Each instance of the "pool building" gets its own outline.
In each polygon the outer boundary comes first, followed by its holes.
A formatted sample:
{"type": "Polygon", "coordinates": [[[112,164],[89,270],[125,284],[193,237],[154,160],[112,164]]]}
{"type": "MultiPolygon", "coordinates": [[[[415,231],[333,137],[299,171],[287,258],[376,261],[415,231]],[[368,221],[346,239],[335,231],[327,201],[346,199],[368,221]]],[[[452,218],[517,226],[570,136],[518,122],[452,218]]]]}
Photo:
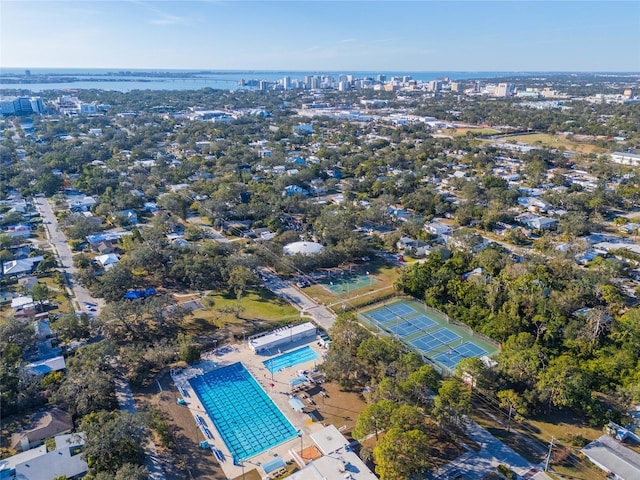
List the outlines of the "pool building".
{"type": "Polygon", "coordinates": [[[310,322],[306,322],[301,324],[284,327],[261,334],[250,336],[248,339],[248,347],[256,354],[273,354],[280,348],[291,343],[305,341],[309,342],[315,339],[317,332],[316,326],[310,322]]]}

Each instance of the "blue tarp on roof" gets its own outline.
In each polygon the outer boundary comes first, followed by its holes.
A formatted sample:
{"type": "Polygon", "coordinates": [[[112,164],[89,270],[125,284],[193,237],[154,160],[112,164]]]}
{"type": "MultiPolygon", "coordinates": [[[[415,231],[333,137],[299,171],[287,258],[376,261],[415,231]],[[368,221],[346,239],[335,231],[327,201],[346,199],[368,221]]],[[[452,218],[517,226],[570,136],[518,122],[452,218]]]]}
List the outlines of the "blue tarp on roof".
{"type": "Polygon", "coordinates": [[[156,292],[156,290],[152,288],[149,288],[145,290],[130,290],[122,297],[125,299],[136,299],[145,298],[154,295],[156,292]]]}

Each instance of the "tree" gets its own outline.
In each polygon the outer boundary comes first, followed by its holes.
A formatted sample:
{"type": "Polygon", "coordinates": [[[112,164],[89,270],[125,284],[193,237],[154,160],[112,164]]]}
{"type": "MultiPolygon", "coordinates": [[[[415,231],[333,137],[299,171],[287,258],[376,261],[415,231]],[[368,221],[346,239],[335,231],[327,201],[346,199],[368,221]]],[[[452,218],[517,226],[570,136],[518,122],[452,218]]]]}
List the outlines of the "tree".
{"type": "Polygon", "coordinates": [[[84,416],[79,429],[85,433],[86,439],[83,455],[87,462],[91,473],[105,472],[114,474],[127,463],[137,467],[144,462],[145,456],[143,446],[148,435],[148,431],[139,415],[127,412],[115,412],[100,411],[84,416]]]}
{"type": "Polygon", "coordinates": [[[228,283],[229,288],[235,293],[237,299],[240,300],[245,291],[250,284],[256,280],[252,272],[244,266],[238,265],[233,268],[229,274],[228,283]]]}
{"type": "Polygon", "coordinates": [[[362,439],[371,434],[375,434],[377,440],[379,432],[386,430],[391,424],[391,418],[395,409],[397,408],[397,404],[390,400],[382,400],[367,406],[359,415],[352,434],[356,438],[362,439]]]}
{"type": "Polygon", "coordinates": [[[84,313],[80,315],[71,314],[63,315],[56,319],[52,324],[53,330],[64,340],[68,342],[71,341],[84,339],[89,337],[90,330],[89,329],[89,318],[87,314],[84,313]]]}
{"type": "Polygon", "coordinates": [[[463,386],[457,378],[443,381],[438,391],[438,395],[434,398],[434,406],[432,410],[432,416],[440,424],[441,428],[446,424],[458,425],[465,414],[471,410],[471,391],[463,386]]]}
{"type": "Polygon", "coordinates": [[[62,383],[55,396],[56,401],[66,404],[70,413],[78,418],[97,410],[108,410],[116,407],[116,401],[111,376],[103,371],[98,371],[88,368],[81,368],[77,369],[70,365],[69,374],[62,383]]]}
{"type": "Polygon", "coordinates": [[[562,355],[550,361],[548,368],[542,371],[538,376],[537,389],[542,400],[548,401],[548,411],[550,412],[552,406],[561,407],[574,407],[579,405],[583,401],[589,398],[590,391],[587,377],[580,368],[575,358],[567,355],[562,355]]]}
{"type": "Polygon", "coordinates": [[[399,388],[407,395],[411,398],[415,399],[416,403],[420,402],[424,403],[426,401],[428,392],[436,389],[437,387],[439,378],[437,373],[434,368],[429,365],[423,365],[415,371],[409,374],[406,381],[400,383],[399,388]]]}
{"type": "Polygon", "coordinates": [[[177,340],[179,351],[179,359],[187,363],[191,364],[197,362],[200,358],[201,350],[199,346],[193,342],[193,337],[189,335],[179,334],[177,340]]]}
{"type": "Polygon", "coordinates": [[[50,298],[51,293],[49,289],[46,284],[39,283],[30,288],[29,292],[35,302],[38,302],[39,305],[42,306],[42,304],[50,298]]]}
{"type": "Polygon", "coordinates": [[[501,408],[506,408],[508,412],[508,432],[510,432],[512,418],[516,415],[516,420],[518,420],[527,413],[525,400],[512,389],[498,391],[497,396],[500,402],[499,404],[501,408]]]}
{"type": "Polygon", "coordinates": [[[372,452],[376,465],[376,472],[382,480],[403,480],[411,478],[419,474],[428,466],[427,455],[429,444],[427,435],[420,430],[413,430],[405,431],[398,427],[392,427],[377,444],[372,452]]]}
{"type": "Polygon", "coordinates": [[[488,385],[491,372],[482,360],[477,357],[468,357],[460,360],[454,369],[454,375],[462,380],[466,383],[475,388],[484,388],[488,385]]]}

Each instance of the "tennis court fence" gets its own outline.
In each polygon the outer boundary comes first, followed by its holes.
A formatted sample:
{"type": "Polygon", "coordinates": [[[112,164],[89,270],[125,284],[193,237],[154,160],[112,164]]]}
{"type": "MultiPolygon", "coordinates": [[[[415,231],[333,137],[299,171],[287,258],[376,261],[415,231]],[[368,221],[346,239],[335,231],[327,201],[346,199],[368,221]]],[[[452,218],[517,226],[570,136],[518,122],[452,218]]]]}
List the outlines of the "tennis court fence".
{"type": "Polygon", "coordinates": [[[445,313],[431,307],[427,305],[424,301],[415,299],[424,307],[427,312],[431,313],[437,317],[441,317],[445,319],[448,324],[453,324],[466,331],[470,336],[481,339],[494,347],[499,350],[501,349],[501,344],[490,338],[485,335],[475,331],[467,325],[461,322],[451,318],[445,313]]]}

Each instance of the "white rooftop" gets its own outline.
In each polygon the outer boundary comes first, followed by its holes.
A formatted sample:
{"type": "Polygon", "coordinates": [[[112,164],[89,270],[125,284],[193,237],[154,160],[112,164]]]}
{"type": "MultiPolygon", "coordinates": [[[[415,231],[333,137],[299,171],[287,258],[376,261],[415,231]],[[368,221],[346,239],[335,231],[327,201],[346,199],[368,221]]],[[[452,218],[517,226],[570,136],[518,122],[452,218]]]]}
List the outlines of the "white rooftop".
{"type": "Polygon", "coordinates": [[[82,460],[81,449],[75,448],[84,444],[84,434],[72,434],[55,436],[56,450],[48,452],[45,445],[18,454],[0,461],[0,470],[15,470],[15,480],[49,480],[59,476],[74,477],[87,471],[88,467],[86,462],[82,460]]]}
{"type": "Polygon", "coordinates": [[[316,444],[323,455],[327,455],[336,451],[350,444],[334,425],[329,425],[325,428],[310,435],[311,438],[316,444]]]}
{"type": "Polygon", "coordinates": [[[340,479],[351,480],[377,480],[377,478],[354,452],[350,451],[346,451],[324,456],[311,462],[302,470],[295,473],[288,478],[292,480],[336,480],[340,479]]]}
{"type": "Polygon", "coordinates": [[[266,345],[270,345],[280,339],[287,338],[294,338],[298,335],[312,331],[316,331],[315,325],[310,322],[307,322],[289,327],[284,327],[271,332],[263,336],[251,339],[250,342],[251,348],[256,352],[266,345]]]}
{"type": "Polygon", "coordinates": [[[637,453],[624,446],[608,435],[605,434],[589,444],[580,451],[600,467],[616,474],[618,478],[625,480],[635,480],[640,478],[640,454],[637,453]]]}
{"type": "Polygon", "coordinates": [[[284,253],[290,255],[300,254],[305,255],[310,255],[319,253],[325,248],[321,244],[313,242],[306,242],[302,241],[300,242],[296,242],[290,243],[284,246],[284,253]]]}

